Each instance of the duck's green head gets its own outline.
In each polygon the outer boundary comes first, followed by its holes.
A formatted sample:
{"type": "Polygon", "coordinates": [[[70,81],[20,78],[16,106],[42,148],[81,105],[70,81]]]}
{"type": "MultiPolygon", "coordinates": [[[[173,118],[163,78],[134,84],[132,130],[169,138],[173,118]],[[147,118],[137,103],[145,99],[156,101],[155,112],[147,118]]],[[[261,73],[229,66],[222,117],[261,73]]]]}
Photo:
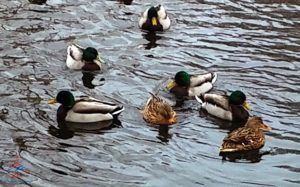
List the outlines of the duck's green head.
{"type": "Polygon", "coordinates": [[[75,100],[73,94],[71,92],[67,91],[60,91],[57,95],[55,99],[50,99],[48,100],[48,104],[51,104],[60,103],[65,107],[71,107],[75,104],[75,100]]]}
{"type": "Polygon", "coordinates": [[[180,86],[189,87],[190,85],[190,80],[191,82],[190,77],[191,77],[187,72],[183,71],[178,71],[180,72],[177,72],[175,76],[175,80],[176,84],[178,84],[180,86]]]}
{"type": "Polygon", "coordinates": [[[230,96],[229,97],[229,103],[235,105],[242,105],[245,109],[250,110],[251,108],[249,104],[247,103],[246,99],[246,95],[241,91],[237,90],[237,91],[232,92],[230,96]]]}
{"type": "Polygon", "coordinates": [[[98,56],[98,52],[95,48],[91,47],[87,47],[87,48],[83,50],[83,54],[82,59],[86,61],[91,62],[95,60],[95,58],[96,60],[98,56]]]}
{"type": "Polygon", "coordinates": [[[147,15],[149,19],[150,19],[153,26],[157,26],[157,19],[158,15],[157,10],[155,7],[151,7],[150,9],[149,7],[148,14],[149,15],[147,15]]]}
{"type": "Polygon", "coordinates": [[[101,67],[101,63],[105,63],[104,62],[100,57],[100,55],[99,55],[97,50],[95,48],[91,47],[87,47],[87,48],[83,50],[83,54],[82,59],[86,61],[87,62],[92,62],[96,63],[99,67],[101,67]]]}
{"type": "Polygon", "coordinates": [[[167,87],[169,90],[176,86],[176,85],[184,87],[189,87],[189,85],[190,87],[191,77],[187,72],[183,71],[180,71],[176,73],[174,80],[167,85],[167,87]]]}

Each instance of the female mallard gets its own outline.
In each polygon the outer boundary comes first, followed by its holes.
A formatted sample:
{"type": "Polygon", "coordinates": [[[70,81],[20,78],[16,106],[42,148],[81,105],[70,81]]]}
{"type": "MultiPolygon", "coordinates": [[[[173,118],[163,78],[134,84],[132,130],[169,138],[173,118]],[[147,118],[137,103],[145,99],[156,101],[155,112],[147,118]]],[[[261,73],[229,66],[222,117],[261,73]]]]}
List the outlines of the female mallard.
{"type": "Polygon", "coordinates": [[[171,22],[167,14],[165,8],[161,5],[157,5],[159,6],[153,7],[153,6],[147,9],[142,15],[139,21],[139,27],[144,30],[153,31],[164,31],[170,28],[171,22]]]}
{"type": "Polygon", "coordinates": [[[205,93],[209,91],[213,88],[213,84],[214,84],[217,78],[217,73],[209,73],[197,75],[191,75],[184,71],[181,71],[177,72],[173,80],[167,85],[167,89],[177,97],[180,98],[185,97],[198,96],[205,93]]]}
{"type": "Polygon", "coordinates": [[[220,152],[223,153],[254,150],[259,149],[264,146],[265,140],[264,134],[261,130],[267,131],[271,131],[271,127],[267,126],[269,125],[264,124],[262,118],[258,117],[251,117],[247,122],[245,126],[237,129],[233,131],[225,138],[224,137],[223,143],[220,148],[220,152]]]}
{"type": "Polygon", "coordinates": [[[103,63],[103,61],[100,57],[96,49],[92,47],[88,47],[85,49],[76,44],[71,44],[73,45],[68,46],[66,64],[68,68],[76,70],[81,70],[92,71],[101,70],[101,63],[103,63]]]}
{"type": "Polygon", "coordinates": [[[76,100],[71,92],[67,91],[60,91],[57,95],[55,99],[49,99],[48,104],[61,103],[61,105],[57,111],[57,121],[62,123],[67,122],[73,123],[90,124],[96,124],[100,122],[110,121],[117,117],[125,108],[122,106],[111,103],[99,101],[99,100],[86,96],[80,97],[80,99],[76,100]]]}
{"type": "Polygon", "coordinates": [[[176,123],[176,113],[172,108],[170,105],[160,98],[158,96],[152,95],[153,96],[147,100],[149,101],[147,101],[143,111],[143,117],[146,122],[158,125],[171,125],[175,123],[176,123]]]}
{"type": "Polygon", "coordinates": [[[250,105],[247,103],[245,94],[243,92],[239,91],[233,91],[229,97],[224,95],[210,94],[209,93],[201,95],[201,99],[197,96],[195,96],[197,101],[201,104],[201,108],[205,109],[208,113],[217,117],[223,119],[235,122],[237,126],[244,126],[244,125],[247,121],[249,117],[249,113],[248,110],[250,110],[250,105]]]}

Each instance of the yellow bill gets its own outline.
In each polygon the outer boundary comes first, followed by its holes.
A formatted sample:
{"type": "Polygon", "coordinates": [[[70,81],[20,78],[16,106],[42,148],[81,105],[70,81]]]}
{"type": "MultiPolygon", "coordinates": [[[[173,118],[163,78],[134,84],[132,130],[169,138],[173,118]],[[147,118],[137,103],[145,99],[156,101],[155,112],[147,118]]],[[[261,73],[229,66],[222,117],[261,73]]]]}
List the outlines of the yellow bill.
{"type": "Polygon", "coordinates": [[[48,104],[53,104],[58,103],[56,99],[54,98],[55,99],[50,99],[48,100],[48,104]]]}
{"type": "Polygon", "coordinates": [[[170,90],[174,87],[177,85],[176,84],[175,80],[172,80],[171,83],[170,81],[166,87],[169,91],[170,90]]]}
{"type": "Polygon", "coordinates": [[[97,60],[94,60],[95,63],[100,67],[101,67],[101,63],[104,63],[104,60],[98,55],[96,59],[97,60]]]}
{"type": "Polygon", "coordinates": [[[251,108],[250,104],[246,101],[242,104],[243,107],[249,111],[251,110],[251,108]]]}
{"type": "Polygon", "coordinates": [[[158,18],[154,17],[152,19],[152,24],[153,26],[157,26],[157,19],[158,18]]]}

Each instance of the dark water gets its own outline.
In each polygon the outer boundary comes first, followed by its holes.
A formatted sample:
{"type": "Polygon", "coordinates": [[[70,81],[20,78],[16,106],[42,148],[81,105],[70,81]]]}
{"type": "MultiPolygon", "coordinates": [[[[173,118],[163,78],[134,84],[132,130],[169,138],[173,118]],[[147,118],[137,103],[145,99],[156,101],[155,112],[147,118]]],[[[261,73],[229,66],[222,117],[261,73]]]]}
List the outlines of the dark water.
{"type": "MultiPolygon", "coordinates": [[[[300,186],[300,70],[300,0],[245,0],[241,1],[225,0],[168,0],[164,1],[172,22],[172,28],[167,32],[151,36],[139,31],[137,24],[139,14],[151,3],[147,0],[135,1],[127,6],[116,1],[50,0],[45,5],[32,4],[24,0],[0,0],[0,108],[1,168],[6,167],[14,162],[16,153],[20,151],[21,162],[31,173],[22,180],[33,186],[187,186],[258,186],[300,186]],[[157,137],[159,133],[157,129],[146,124],[138,111],[161,80],[172,75],[179,70],[194,72],[216,71],[220,74],[214,90],[223,90],[228,93],[237,89],[243,90],[247,95],[253,109],[252,114],[261,116],[274,129],[266,137],[266,144],[255,159],[238,159],[234,162],[224,161],[218,154],[219,146],[228,130],[220,127],[224,122],[198,112],[199,107],[195,101],[186,102],[183,108],[176,108],[178,115],[178,123],[169,130],[168,142],[163,141],[157,137]],[[76,96],[85,94],[123,104],[127,108],[120,117],[123,128],[115,128],[98,133],[88,133],[76,132],[71,139],[59,139],[48,133],[48,126],[56,126],[55,117],[57,106],[48,106],[47,99],[55,96],[59,89],[71,89],[76,96]],[[106,70],[102,74],[86,75],[84,80],[94,80],[92,84],[88,81],[84,87],[81,72],[68,70],[65,66],[66,48],[74,40],[83,46],[94,46],[100,51],[106,63],[106,70]]],[[[0,179],[7,179],[7,174],[0,169],[0,179]]],[[[160,134],[167,133],[161,129],[160,134]]]]}

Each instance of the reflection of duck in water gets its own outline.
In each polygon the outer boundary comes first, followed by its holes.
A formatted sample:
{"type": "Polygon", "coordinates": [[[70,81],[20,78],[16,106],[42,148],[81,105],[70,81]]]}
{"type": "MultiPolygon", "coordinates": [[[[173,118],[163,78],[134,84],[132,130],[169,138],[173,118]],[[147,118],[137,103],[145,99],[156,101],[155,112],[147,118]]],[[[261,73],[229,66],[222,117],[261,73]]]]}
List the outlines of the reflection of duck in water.
{"type": "Polygon", "coordinates": [[[94,71],[101,70],[101,63],[103,63],[103,61],[100,57],[96,49],[91,47],[88,47],[85,49],[76,44],[71,44],[73,45],[68,46],[67,52],[67,56],[66,63],[67,67],[71,69],[78,70],[94,71]]]}
{"type": "Polygon", "coordinates": [[[148,33],[144,33],[143,36],[147,41],[149,41],[148,45],[147,43],[145,49],[149,49],[157,47],[157,45],[156,41],[162,38],[161,37],[161,36],[156,35],[156,32],[146,32],[148,33]]]}
{"type": "Polygon", "coordinates": [[[33,4],[37,4],[41,5],[47,2],[47,0],[29,0],[29,2],[33,4]]]}
{"type": "Polygon", "coordinates": [[[153,31],[164,31],[170,28],[171,23],[169,18],[163,6],[161,5],[157,5],[159,6],[153,7],[153,6],[144,11],[144,12],[141,16],[140,20],[139,21],[139,27],[144,30],[153,31]]]}
{"type": "Polygon", "coordinates": [[[159,128],[158,130],[158,134],[157,138],[161,140],[163,142],[168,142],[169,140],[170,138],[171,140],[172,135],[169,134],[169,126],[167,125],[161,125],[157,128],[159,128]]]}
{"type": "Polygon", "coordinates": [[[88,88],[93,89],[95,88],[95,85],[91,82],[94,80],[95,76],[93,73],[87,72],[82,72],[83,76],[82,77],[83,85],[88,88]]]}
{"type": "Polygon", "coordinates": [[[119,2],[124,4],[127,5],[131,5],[133,1],[134,0],[119,0],[119,2]]]}
{"type": "MultiPolygon", "coordinates": [[[[95,77],[95,74],[92,72],[82,72],[83,76],[82,77],[83,85],[88,88],[93,89],[96,87],[94,86],[101,86],[99,85],[97,85],[93,84],[92,80],[93,81],[95,77]]],[[[105,79],[103,78],[101,78],[100,81],[105,81],[105,79]]],[[[100,84],[102,85],[104,84],[100,84]]]]}
{"type": "Polygon", "coordinates": [[[72,93],[68,91],[60,91],[57,95],[55,99],[49,99],[48,104],[61,103],[61,105],[57,111],[57,118],[58,124],[66,124],[69,130],[83,129],[84,130],[96,130],[101,129],[107,127],[111,125],[113,120],[117,118],[120,113],[124,110],[123,106],[101,101],[87,96],[81,97],[76,102],[72,93]]]}
{"type": "Polygon", "coordinates": [[[238,160],[245,160],[249,161],[253,163],[257,163],[257,162],[261,161],[262,156],[270,154],[270,151],[266,151],[260,152],[260,150],[258,149],[256,150],[244,151],[228,153],[220,153],[220,156],[222,156],[222,160],[228,160],[232,162],[234,162],[238,160]]]}
{"type": "Polygon", "coordinates": [[[234,122],[233,125],[235,128],[238,127],[243,127],[246,123],[249,117],[249,113],[248,110],[250,110],[250,105],[247,103],[245,94],[242,92],[237,90],[237,91],[232,92],[230,96],[213,94],[208,93],[204,94],[201,95],[200,98],[196,96],[197,101],[201,104],[201,108],[208,112],[210,114],[216,117],[226,120],[234,122]]]}

